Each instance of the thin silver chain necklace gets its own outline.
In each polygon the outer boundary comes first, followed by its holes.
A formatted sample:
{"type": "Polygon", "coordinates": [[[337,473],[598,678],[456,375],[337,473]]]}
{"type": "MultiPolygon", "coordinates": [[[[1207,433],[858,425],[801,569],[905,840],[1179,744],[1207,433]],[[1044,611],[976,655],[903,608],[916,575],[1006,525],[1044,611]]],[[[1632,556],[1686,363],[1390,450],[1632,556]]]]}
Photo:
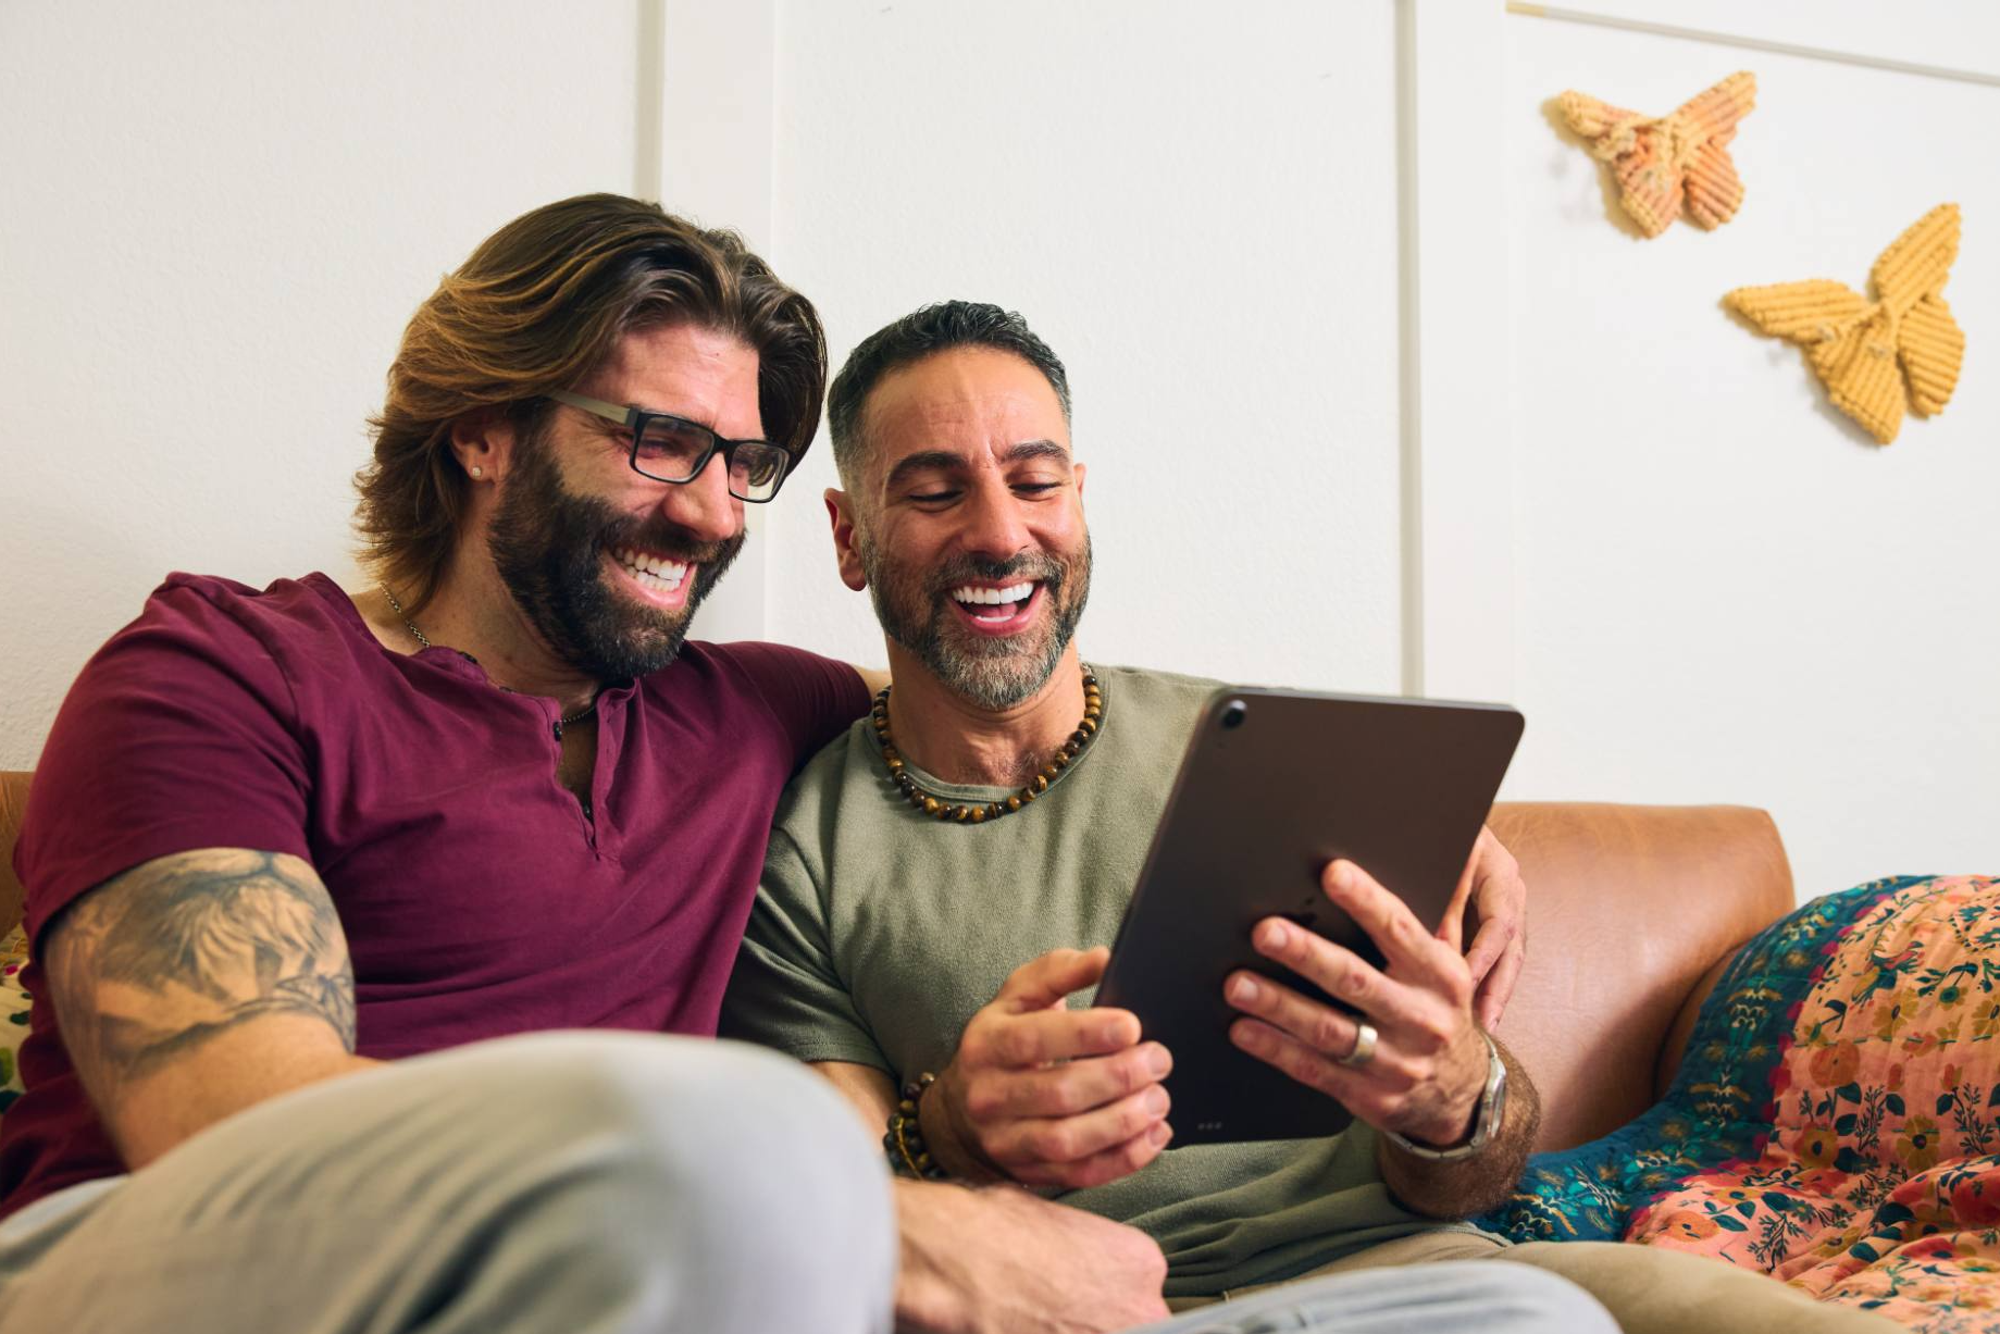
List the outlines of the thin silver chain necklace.
{"type": "MultiPolygon", "coordinates": [[[[424,650],[430,650],[434,645],[411,618],[405,613],[403,606],[385,583],[379,587],[392,610],[402,621],[405,627],[424,650]]],[[[597,702],[595,698],[582,709],[572,714],[559,717],[556,724],[560,727],[568,727],[589,718],[595,713],[597,702]]]]}

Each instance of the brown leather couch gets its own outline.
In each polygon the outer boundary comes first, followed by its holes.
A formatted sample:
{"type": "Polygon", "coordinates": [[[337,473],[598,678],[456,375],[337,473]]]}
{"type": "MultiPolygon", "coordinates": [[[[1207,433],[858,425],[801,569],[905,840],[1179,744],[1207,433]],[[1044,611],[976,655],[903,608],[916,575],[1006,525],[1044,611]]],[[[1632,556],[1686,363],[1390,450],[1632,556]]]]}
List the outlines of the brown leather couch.
{"type": "MultiPolygon", "coordinates": [[[[1736,947],[1795,903],[1789,866],[1776,827],[1763,811],[1736,806],[1662,807],[1574,803],[1504,803],[1494,809],[1491,825],[1521,862],[1529,893],[1529,959],[1499,1032],[1540,1088],[1545,1112],[1539,1148],[1568,1148],[1614,1129],[1650,1106],[1669,1083],[1698,1006],[1736,947]]],[[[10,858],[26,797],[29,774],[0,772],[0,935],[19,921],[21,892],[10,858]]]]}

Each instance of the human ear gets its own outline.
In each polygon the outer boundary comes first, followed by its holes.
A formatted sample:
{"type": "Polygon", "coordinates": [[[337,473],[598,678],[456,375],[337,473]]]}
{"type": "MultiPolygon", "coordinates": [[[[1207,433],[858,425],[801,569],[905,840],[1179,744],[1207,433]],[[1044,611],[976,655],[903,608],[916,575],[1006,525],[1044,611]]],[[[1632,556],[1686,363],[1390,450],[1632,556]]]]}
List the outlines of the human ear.
{"type": "Polygon", "coordinates": [[[840,576],[844,584],[854,591],[863,591],[868,585],[856,543],[856,534],[851,497],[836,488],[828,488],[823,494],[830,521],[840,576]]]}
{"type": "Polygon", "coordinates": [[[497,409],[485,408],[468,413],[455,420],[450,427],[449,444],[453,454],[467,474],[475,483],[489,480],[498,481],[504,476],[510,464],[514,440],[514,427],[497,409]]]}

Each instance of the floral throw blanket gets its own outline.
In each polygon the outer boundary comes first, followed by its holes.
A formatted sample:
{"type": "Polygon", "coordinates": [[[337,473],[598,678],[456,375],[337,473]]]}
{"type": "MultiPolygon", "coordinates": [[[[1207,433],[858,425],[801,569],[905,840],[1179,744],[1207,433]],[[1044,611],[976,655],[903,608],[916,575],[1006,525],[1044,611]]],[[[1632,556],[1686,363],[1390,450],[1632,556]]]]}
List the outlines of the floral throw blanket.
{"type": "Polygon", "coordinates": [[[20,928],[0,937],[0,1116],[21,1095],[22,1086],[14,1054],[27,1036],[31,1001],[20,981],[20,972],[29,959],[25,940],[20,928]]]}
{"type": "Polygon", "coordinates": [[[2000,880],[1988,877],[1907,877],[1876,882],[1808,903],[1747,944],[1703,1007],[1672,1089],[1659,1105],[1621,1130],[1579,1149],[1534,1158],[1516,1196],[1482,1223],[1519,1240],[1618,1239],[1702,1253],[1773,1275],[1823,1300],[1865,1307],[1927,1334],[2000,1334],[2000,880]]]}

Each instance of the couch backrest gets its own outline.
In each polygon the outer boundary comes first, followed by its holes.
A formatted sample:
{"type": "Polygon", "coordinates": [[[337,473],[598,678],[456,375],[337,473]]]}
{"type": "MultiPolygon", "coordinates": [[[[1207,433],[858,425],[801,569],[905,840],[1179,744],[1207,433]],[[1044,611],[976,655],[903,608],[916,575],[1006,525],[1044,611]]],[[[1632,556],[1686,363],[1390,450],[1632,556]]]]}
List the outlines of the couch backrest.
{"type": "Polygon", "coordinates": [[[1530,897],[1527,965],[1498,1031],[1537,1084],[1545,1111],[1538,1148],[1568,1148],[1609,1132],[1649,1107],[1670,1081],[1697,1006],[1736,947],[1795,905],[1790,868],[1776,827],[1764,811],[1739,806],[1657,807],[1579,803],[1502,804],[1493,811],[1491,826],[1521,862],[1530,897]]]}
{"type": "Polygon", "coordinates": [[[12,866],[12,855],[25,806],[31,772],[0,771],[0,937],[6,936],[21,919],[23,891],[12,866]]]}

